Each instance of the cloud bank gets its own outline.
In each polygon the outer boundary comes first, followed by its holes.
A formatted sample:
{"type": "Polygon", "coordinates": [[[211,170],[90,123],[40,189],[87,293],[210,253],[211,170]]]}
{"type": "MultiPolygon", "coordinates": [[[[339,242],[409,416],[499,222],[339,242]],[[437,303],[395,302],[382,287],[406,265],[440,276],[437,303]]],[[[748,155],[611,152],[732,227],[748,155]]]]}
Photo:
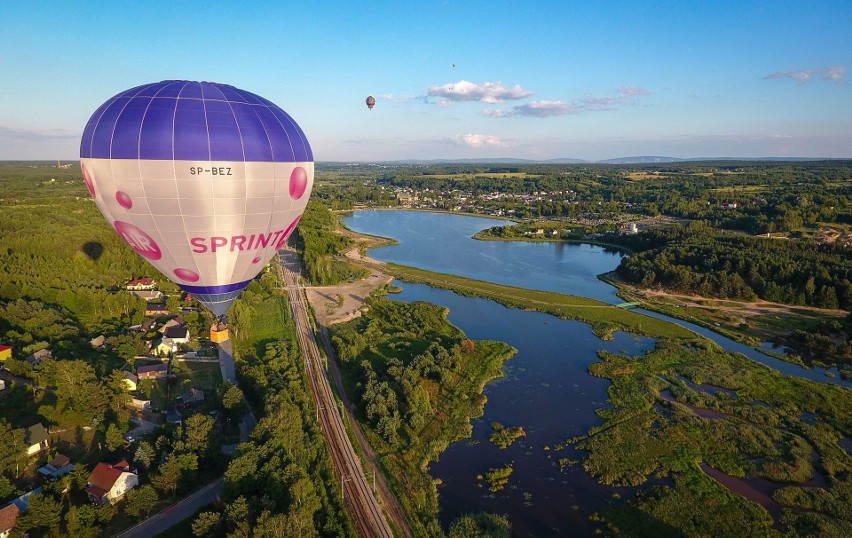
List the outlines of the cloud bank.
{"type": "Polygon", "coordinates": [[[642,87],[630,86],[624,86],[617,89],[615,95],[598,97],[585,97],[574,102],[541,100],[515,106],[509,109],[486,109],[482,111],[483,115],[491,117],[510,117],[515,116],[538,117],[548,117],[579,113],[589,111],[598,111],[615,110],[624,105],[639,103],[637,98],[649,95],[648,91],[642,87]]]}
{"type": "Polygon", "coordinates": [[[839,84],[843,83],[847,67],[842,65],[821,68],[784,71],[776,71],[765,76],[764,79],[791,79],[803,84],[815,78],[839,84]]]}
{"type": "Polygon", "coordinates": [[[458,145],[477,148],[484,147],[503,147],[507,145],[496,136],[481,134],[468,133],[466,134],[457,134],[447,139],[451,142],[458,145]]]}
{"type": "Polygon", "coordinates": [[[503,86],[502,82],[486,82],[479,84],[463,80],[457,82],[431,86],[426,91],[426,99],[437,98],[438,106],[448,106],[455,102],[474,101],[492,104],[504,102],[510,100],[516,100],[531,96],[533,92],[524,89],[519,85],[509,88],[503,86]]]}

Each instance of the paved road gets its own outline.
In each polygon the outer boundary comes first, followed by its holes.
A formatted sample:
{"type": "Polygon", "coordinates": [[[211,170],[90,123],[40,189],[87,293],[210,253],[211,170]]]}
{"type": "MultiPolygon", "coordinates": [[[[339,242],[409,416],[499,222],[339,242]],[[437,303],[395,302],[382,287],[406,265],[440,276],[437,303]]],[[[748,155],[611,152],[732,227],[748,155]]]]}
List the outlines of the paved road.
{"type": "Polygon", "coordinates": [[[216,501],[219,497],[223,478],[219,479],[205,486],[188,497],[152,516],[134,527],[114,536],[114,538],[148,538],[164,532],[176,524],[192,516],[201,508],[216,501]]]}
{"type": "Polygon", "coordinates": [[[218,344],[219,360],[223,380],[228,381],[235,385],[238,385],[235,374],[235,368],[232,343],[230,339],[218,344]]]}

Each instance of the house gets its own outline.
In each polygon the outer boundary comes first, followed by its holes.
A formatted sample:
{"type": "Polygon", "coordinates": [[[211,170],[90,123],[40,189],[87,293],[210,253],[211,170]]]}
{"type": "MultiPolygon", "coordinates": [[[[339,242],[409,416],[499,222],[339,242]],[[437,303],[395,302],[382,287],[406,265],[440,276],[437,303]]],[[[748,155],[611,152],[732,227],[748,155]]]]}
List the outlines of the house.
{"type": "Polygon", "coordinates": [[[146,411],[152,411],[152,408],[150,400],[135,398],[137,397],[131,397],[130,406],[136,409],[146,411]]]}
{"type": "Polygon", "coordinates": [[[204,394],[202,390],[195,388],[190,388],[189,391],[178,397],[177,403],[186,406],[193,406],[196,404],[204,401],[204,394]]]}
{"type": "Polygon", "coordinates": [[[735,209],[738,207],[739,203],[737,201],[734,201],[730,202],[723,202],[721,205],[722,209],[735,209]]]}
{"type": "Polygon", "coordinates": [[[147,303],[145,312],[144,316],[163,316],[169,314],[169,310],[165,304],[159,303],[147,303]]]}
{"type": "Polygon", "coordinates": [[[164,337],[170,339],[176,344],[188,343],[190,339],[190,336],[186,327],[181,325],[177,326],[170,327],[163,333],[164,337]]]}
{"type": "Polygon", "coordinates": [[[129,282],[126,286],[126,290],[133,291],[152,290],[156,288],[157,284],[153,279],[148,277],[143,278],[135,279],[129,282]]]}
{"type": "Polygon", "coordinates": [[[141,366],[137,367],[137,375],[139,380],[148,379],[156,379],[165,378],[167,374],[168,368],[168,364],[153,364],[155,365],[141,366]]]}
{"type": "Polygon", "coordinates": [[[131,290],[130,293],[147,301],[153,301],[158,302],[164,298],[164,294],[157,290],[131,290]]]}
{"type": "Polygon", "coordinates": [[[20,509],[13,502],[0,509],[0,538],[8,538],[16,523],[17,519],[21,513],[20,509]]]}
{"type": "Polygon", "coordinates": [[[169,338],[161,338],[156,344],[153,349],[155,355],[164,356],[178,351],[178,346],[176,342],[169,338]]]}
{"type": "Polygon", "coordinates": [[[45,348],[35,352],[26,358],[26,360],[31,366],[35,366],[40,365],[43,360],[48,358],[52,358],[52,354],[50,350],[45,348]]]}
{"type": "Polygon", "coordinates": [[[60,454],[47,464],[39,468],[38,472],[47,478],[56,478],[72,471],[74,465],[70,463],[70,457],[60,454]]]}
{"type": "Polygon", "coordinates": [[[210,340],[214,343],[220,343],[225,341],[229,339],[228,327],[224,322],[219,322],[211,326],[210,331],[210,340]]]}
{"type": "Polygon", "coordinates": [[[99,336],[91,340],[90,343],[93,347],[98,348],[100,348],[104,346],[106,342],[106,339],[104,335],[99,335],[99,336]]]}
{"type": "Polygon", "coordinates": [[[0,363],[12,357],[12,347],[7,345],[0,345],[0,363]]]}
{"type": "Polygon", "coordinates": [[[124,377],[123,382],[126,387],[128,391],[133,391],[137,390],[138,380],[138,376],[132,372],[124,370],[123,373],[124,377]]]}
{"type": "Polygon", "coordinates": [[[186,324],[182,317],[178,316],[169,320],[161,327],[157,330],[163,335],[168,329],[175,327],[182,327],[186,324]]]}
{"type": "Polygon", "coordinates": [[[86,492],[91,502],[102,504],[106,502],[114,504],[123,498],[126,493],[138,485],[138,475],[131,470],[129,463],[123,460],[113,465],[98,462],[89,477],[86,492]]]}
{"type": "Polygon", "coordinates": [[[157,321],[155,318],[151,318],[145,320],[139,327],[140,332],[144,332],[146,333],[153,330],[155,328],[157,321]]]}
{"type": "Polygon", "coordinates": [[[31,456],[49,448],[49,436],[47,431],[41,423],[38,423],[26,429],[25,436],[25,443],[27,447],[27,455],[31,456]]]}
{"type": "Polygon", "coordinates": [[[5,390],[6,387],[5,380],[1,379],[0,380],[0,391],[5,390]]]}

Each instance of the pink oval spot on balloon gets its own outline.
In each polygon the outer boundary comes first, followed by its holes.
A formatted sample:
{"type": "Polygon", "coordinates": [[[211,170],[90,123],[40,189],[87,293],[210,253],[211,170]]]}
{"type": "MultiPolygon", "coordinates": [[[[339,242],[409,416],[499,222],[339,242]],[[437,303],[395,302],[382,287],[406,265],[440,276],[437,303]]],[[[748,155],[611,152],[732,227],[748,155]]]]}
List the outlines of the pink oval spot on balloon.
{"type": "Polygon", "coordinates": [[[306,169],[298,165],[291,174],[289,184],[289,193],[292,198],[296,199],[300,199],[303,195],[306,189],[308,181],[306,169]]]}
{"type": "Polygon", "coordinates": [[[182,268],[178,268],[174,270],[174,273],[177,277],[189,282],[195,282],[199,280],[200,276],[195,272],[191,270],[182,268]]]}
{"type": "Polygon", "coordinates": [[[84,178],[85,183],[88,191],[93,198],[95,197],[95,191],[94,184],[86,167],[81,164],[82,173],[84,178]]]}
{"type": "Polygon", "coordinates": [[[123,207],[129,209],[133,206],[132,200],[128,194],[122,191],[117,191],[115,196],[118,203],[123,207]]]}
{"type": "Polygon", "coordinates": [[[251,263],[254,264],[256,264],[260,262],[261,260],[261,258],[259,257],[255,257],[252,261],[251,263]]]}
{"type": "Polygon", "coordinates": [[[299,215],[288,227],[281,236],[277,243],[275,248],[280,250],[285,244],[287,239],[291,234],[297,225],[302,215],[299,215]]]}
{"type": "Polygon", "coordinates": [[[119,234],[135,251],[148,260],[159,260],[162,255],[157,243],[146,233],[135,225],[126,222],[118,221],[114,221],[114,227],[119,234]]]}

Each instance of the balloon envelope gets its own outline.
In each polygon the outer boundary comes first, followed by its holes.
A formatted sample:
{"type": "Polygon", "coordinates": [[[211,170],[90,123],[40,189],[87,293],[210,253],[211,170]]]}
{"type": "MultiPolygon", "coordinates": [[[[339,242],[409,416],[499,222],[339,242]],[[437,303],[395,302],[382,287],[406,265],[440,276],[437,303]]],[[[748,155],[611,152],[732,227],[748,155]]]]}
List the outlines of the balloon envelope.
{"type": "Polygon", "coordinates": [[[366,104],[370,110],[372,110],[375,104],[375,98],[372,96],[368,96],[366,99],[366,104]]]}
{"type": "Polygon", "coordinates": [[[314,168],[312,151],[302,130],[286,112],[266,99],[228,85],[207,82],[165,81],[136,87],[112,97],[95,112],[84,129],[81,145],[81,165],[86,185],[104,216],[132,248],[168,277],[207,306],[216,316],[224,316],[233,301],[275,254],[295,228],[305,208],[313,185],[314,168]]]}

